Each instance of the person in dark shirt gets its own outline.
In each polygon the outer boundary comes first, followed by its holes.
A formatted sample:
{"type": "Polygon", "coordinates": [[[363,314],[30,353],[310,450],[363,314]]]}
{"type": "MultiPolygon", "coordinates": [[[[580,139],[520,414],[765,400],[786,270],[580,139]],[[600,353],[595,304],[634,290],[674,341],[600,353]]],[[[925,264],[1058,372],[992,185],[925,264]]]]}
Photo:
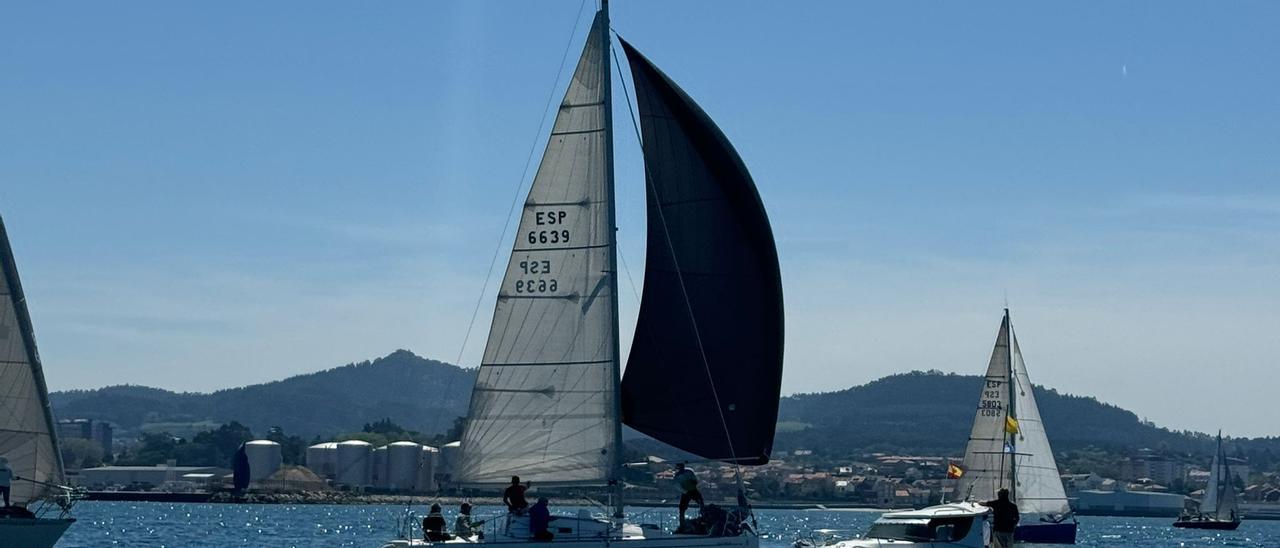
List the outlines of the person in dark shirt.
{"type": "Polygon", "coordinates": [[[551,518],[548,506],[548,499],[542,496],[528,511],[530,523],[530,529],[533,539],[539,541],[549,541],[553,540],[554,536],[549,530],[549,525],[551,518]]]}
{"type": "Polygon", "coordinates": [[[529,483],[521,485],[519,476],[512,476],[511,481],[511,485],[506,488],[503,494],[503,502],[511,513],[519,514],[524,512],[529,506],[525,496],[529,483]]]}
{"type": "Polygon", "coordinates": [[[447,524],[441,512],[441,508],[439,504],[433,504],[430,508],[429,514],[423,520],[422,525],[425,535],[427,541],[434,542],[442,542],[452,539],[446,532],[447,524]]]}
{"type": "Polygon", "coordinates": [[[1000,489],[997,493],[997,499],[980,503],[984,506],[991,508],[993,516],[992,529],[992,548],[1012,548],[1014,535],[1020,516],[1017,506],[1009,498],[1010,494],[1008,489],[1000,489]]]}

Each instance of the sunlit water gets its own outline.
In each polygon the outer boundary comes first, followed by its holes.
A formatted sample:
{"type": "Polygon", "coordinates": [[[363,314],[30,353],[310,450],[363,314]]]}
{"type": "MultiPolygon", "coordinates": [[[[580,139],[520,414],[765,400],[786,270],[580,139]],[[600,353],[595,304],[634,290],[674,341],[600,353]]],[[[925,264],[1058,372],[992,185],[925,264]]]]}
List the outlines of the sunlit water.
{"type": "MultiPolygon", "coordinates": [[[[135,503],[119,502],[83,502],[74,509],[78,520],[58,544],[59,548],[117,546],[181,547],[186,546],[274,546],[284,547],[351,546],[377,546],[395,535],[397,518],[406,510],[403,506],[269,505],[135,503]]],[[[1211,532],[1174,529],[1167,518],[1134,518],[1080,517],[1079,546],[1137,547],[1280,546],[1280,521],[1245,521],[1236,532],[1211,532]]],[[[789,548],[793,540],[813,529],[826,528],[862,532],[880,513],[863,511],[759,510],[760,528],[765,535],[762,545],[772,548],[789,548]]],[[[637,521],[649,523],[672,522],[673,509],[635,509],[633,516],[637,521]]],[[[475,511],[479,518],[494,514],[498,509],[484,506],[475,511]]],[[[455,513],[449,507],[445,514],[450,523],[455,513]]],[[[421,515],[426,508],[416,508],[421,515]]],[[[558,509],[572,513],[574,509],[558,509]]]]}

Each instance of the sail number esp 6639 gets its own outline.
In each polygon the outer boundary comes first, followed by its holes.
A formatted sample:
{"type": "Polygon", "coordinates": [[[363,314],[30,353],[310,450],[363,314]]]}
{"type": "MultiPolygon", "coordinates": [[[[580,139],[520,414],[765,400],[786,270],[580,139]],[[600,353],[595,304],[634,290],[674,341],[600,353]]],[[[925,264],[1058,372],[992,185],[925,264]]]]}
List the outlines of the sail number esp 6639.
{"type": "Polygon", "coordinates": [[[567,212],[563,210],[552,210],[535,212],[535,224],[540,227],[547,226],[548,228],[541,228],[527,232],[527,240],[529,244],[554,244],[570,242],[570,230],[558,227],[564,226],[567,212]]]}

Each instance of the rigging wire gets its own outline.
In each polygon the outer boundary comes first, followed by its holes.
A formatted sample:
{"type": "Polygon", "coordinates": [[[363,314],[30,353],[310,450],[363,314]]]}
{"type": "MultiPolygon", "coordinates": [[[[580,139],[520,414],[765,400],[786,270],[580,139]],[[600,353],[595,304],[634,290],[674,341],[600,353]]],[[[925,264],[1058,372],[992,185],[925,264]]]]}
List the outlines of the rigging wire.
{"type": "Polygon", "coordinates": [[[503,249],[514,213],[519,202],[531,165],[548,118],[546,114],[555,98],[575,36],[580,25],[583,11],[588,0],[582,0],[572,30],[564,50],[557,75],[544,106],[544,113],[531,144],[522,173],[514,190],[513,198],[497,243],[483,284],[465,333],[455,364],[460,364],[480,309],[482,305],[498,259],[503,249]]]}
{"type": "MultiPolygon", "coordinates": [[[[667,246],[670,253],[681,292],[692,326],[700,357],[710,385],[713,399],[729,448],[730,456],[735,469],[735,474],[740,493],[743,486],[741,474],[741,465],[737,458],[733,440],[721,404],[716,386],[699,332],[696,319],[676,254],[656,187],[652,183],[652,178],[646,162],[645,167],[645,185],[659,207],[654,208],[657,212],[667,246]]],[[[622,75],[616,48],[610,47],[619,74],[630,116],[637,139],[643,147],[643,141],[636,115],[625,80],[622,75]]]]}
{"type": "MultiPolygon", "coordinates": [[[[454,364],[461,367],[463,357],[494,271],[506,241],[508,232],[529,173],[533,158],[538,149],[540,138],[547,123],[547,114],[555,98],[565,71],[565,67],[588,0],[582,0],[574,20],[574,24],[564,47],[556,76],[549,91],[543,110],[544,114],[535,133],[520,177],[513,191],[513,197],[502,229],[499,235],[481,290],[478,295],[454,364]]],[[[445,394],[451,391],[455,376],[451,376],[445,394]]],[[[437,501],[441,499],[438,490],[436,496],[430,500],[437,501]]],[[[411,509],[411,498],[406,504],[406,510],[411,509]]]]}

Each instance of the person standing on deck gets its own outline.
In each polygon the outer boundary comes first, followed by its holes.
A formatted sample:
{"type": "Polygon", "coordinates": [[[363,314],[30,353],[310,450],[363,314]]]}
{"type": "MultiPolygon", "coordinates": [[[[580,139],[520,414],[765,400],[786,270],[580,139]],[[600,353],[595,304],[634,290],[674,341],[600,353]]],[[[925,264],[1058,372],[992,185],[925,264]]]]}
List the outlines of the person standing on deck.
{"type": "Polygon", "coordinates": [[[507,507],[510,513],[519,514],[523,513],[529,506],[525,494],[530,484],[527,482],[521,486],[519,476],[512,476],[511,481],[511,485],[506,488],[503,494],[503,502],[507,507]]]}
{"type": "Polygon", "coordinates": [[[696,501],[700,510],[703,508],[704,501],[702,496],[697,487],[698,481],[695,473],[690,469],[686,468],[685,463],[678,463],[676,467],[676,472],[672,479],[677,485],[681,492],[679,503],[679,517],[681,526],[685,523],[685,517],[690,501],[696,501]]]}
{"type": "Polygon", "coordinates": [[[1017,506],[1009,498],[1010,494],[1009,490],[1003,488],[998,491],[996,500],[980,503],[992,509],[993,518],[992,527],[992,548],[1013,548],[1014,535],[1020,516],[1017,506]]]}
{"type": "Polygon", "coordinates": [[[7,457],[0,457],[0,495],[2,495],[4,507],[10,507],[10,498],[11,484],[12,480],[17,479],[9,465],[7,457]]]}

